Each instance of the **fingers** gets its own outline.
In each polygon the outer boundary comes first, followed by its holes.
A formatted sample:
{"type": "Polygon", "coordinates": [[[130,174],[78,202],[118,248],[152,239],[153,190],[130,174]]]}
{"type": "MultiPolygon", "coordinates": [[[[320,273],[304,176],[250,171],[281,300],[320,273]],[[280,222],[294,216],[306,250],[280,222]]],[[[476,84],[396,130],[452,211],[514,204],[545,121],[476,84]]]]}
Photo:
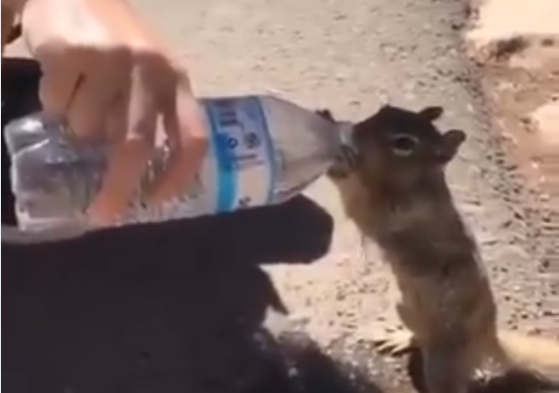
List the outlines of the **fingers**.
{"type": "Polygon", "coordinates": [[[46,56],[42,57],[44,76],[41,82],[41,99],[46,113],[64,116],[78,142],[102,139],[111,144],[108,148],[107,167],[100,189],[89,207],[88,212],[92,222],[102,226],[113,224],[126,209],[136,190],[153,148],[153,136],[156,128],[157,114],[149,93],[139,81],[132,82],[130,78],[130,59],[116,52],[106,52],[99,56],[89,56],[90,64],[82,62],[64,66],[57,60],[63,56],[53,58],[46,56]]]}
{"type": "Polygon", "coordinates": [[[118,144],[113,145],[109,150],[107,169],[102,180],[102,185],[97,195],[90,205],[88,212],[91,221],[101,226],[110,225],[118,221],[120,216],[125,212],[136,191],[144,171],[152,150],[150,146],[143,141],[137,140],[126,140],[118,144]]]}
{"type": "Polygon", "coordinates": [[[108,114],[119,92],[118,87],[110,83],[110,78],[108,78],[102,73],[85,75],[78,86],[66,112],[66,119],[72,131],[73,136],[81,140],[91,140],[103,138],[106,132],[106,125],[108,118],[108,114]]]}
{"type": "Polygon", "coordinates": [[[128,111],[128,100],[129,92],[124,90],[115,97],[108,110],[107,121],[105,125],[105,133],[106,139],[109,143],[114,142],[118,143],[123,141],[126,137],[126,133],[128,128],[128,120],[129,116],[128,111]]]}
{"type": "Polygon", "coordinates": [[[112,143],[107,160],[107,168],[102,181],[102,185],[95,199],[90,206],[88,213],[92,221],[102,226],[111,224],[118,220],[118,216],[125,212],[128,205],[137,190],[154,148],[154,136],[158,114],[156,110],[145,101],[136,97],[129,100],[127,95],[121,97],[119,101],[113,104],[110,119],[108,123],[108,134],[111,135],[112,143]]]}
{"type": "Polygon", "coordinates": [[[185,81],[179,85],[176,95],[168,100],[162,111],[164,129],[171,152],[169,159],[165,168],[153,184],[149,197],[150,203],[160,203],[185,192],[194,180],[201,166],[208,147],[208,142],[204,119],[200,106],[191,94],[187,81],[185,81]]]}
{"type": "Polygon", "coordinates": [[[164,56],[130,52],[99,52],[100,56],[87,52],[72,64],[61,62],[69,58],[62,55],[63,48],[51,47],[48,51],[38,53],[44,73],[40,89],[41,99],[46,113],[65,116],[74,135],[80,140],[104,139],[109,145],[106,170],[99,191],[87,211],[92,221],[103,226],[112,224],[127,210],[129,203],[133,199],[154,151],[157,122],[161,117],[171,153],[164,171],[155,180],[147,197],[148,202],[159,203],[183,193],[192,183],[203,162],[208,146],[208,138],[205,128],[205,119],[197,101],[193,98],[187,77],[170,63],[164,56]]]}
{"type": "Polygon", "coordinates": [[[43,74],[40,81],[39,90],[39,98],[41,102],[43,111],[49,115],[54,116],[61,116],[65,115],[74,96],[79,88],[80,80],[84,78],[79,69],[55,60],[48,60],[41,64],[41,68],[43,74]]]}
{"type": "Polygon", "coordinates": [[[83,74],[80,85],[76,90],[66,111],[66,117],[74,136],[82,140],[96,139],[103,138],[106,132],[105,128],[109,113],[117,95],[122,93],[129,84],[129,59],[125,54],[112,49],[101,56],[91,56],[91,64],[82,66],[83,74]]]}

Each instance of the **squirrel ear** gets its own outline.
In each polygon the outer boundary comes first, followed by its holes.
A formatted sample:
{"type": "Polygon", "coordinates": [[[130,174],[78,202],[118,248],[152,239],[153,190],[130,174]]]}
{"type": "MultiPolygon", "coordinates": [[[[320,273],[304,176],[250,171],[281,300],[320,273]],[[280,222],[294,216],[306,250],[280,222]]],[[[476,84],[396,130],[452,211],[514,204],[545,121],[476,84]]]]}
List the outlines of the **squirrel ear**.
{"type": "Polygon", "coordinates": [[[454,158],[458,151],[460,146],[466,139],[466,134],[461,130],[450,130],[443,134],[442,137],[441,143],[437,151],[437,155],[441,162],[441,163],[445,164],[454,158]]]}
{"type": "Polygon", "coordinates": [[[437,106],[431,106],[425,108],[421,110],[418,114],[421,118],[427,121],[432,122],[436,120],[441,117],[444,111],[443,107],[437,106]]]}

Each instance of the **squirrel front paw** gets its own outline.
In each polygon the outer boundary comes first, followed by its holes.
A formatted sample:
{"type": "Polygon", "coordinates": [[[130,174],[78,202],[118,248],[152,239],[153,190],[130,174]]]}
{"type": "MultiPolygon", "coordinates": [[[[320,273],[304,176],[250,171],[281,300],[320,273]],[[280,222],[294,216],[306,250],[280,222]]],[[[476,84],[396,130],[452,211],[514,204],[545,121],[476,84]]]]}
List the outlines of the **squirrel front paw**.
{"type": "MultiPolygon", "coordinates": [[[[327,172],[327,176],[333,179],[344,179],[351,175],[357,165],[357,152],[349,146],[343,144],[334,162],[327,172]]],[[[319,110],[315,112],[322,117],[330,121],[335,121],[334,117],[328,108],[319,110]]]]}
{"type": "Polygon", "coordinates": [[[347,146],[342,146],[340,151],[337,156],[334,162],[327,172],[327,176],[333,179],[344,179],[350,176],[357,166],[358,160],[357,153],[351,147],[347,146]]]}

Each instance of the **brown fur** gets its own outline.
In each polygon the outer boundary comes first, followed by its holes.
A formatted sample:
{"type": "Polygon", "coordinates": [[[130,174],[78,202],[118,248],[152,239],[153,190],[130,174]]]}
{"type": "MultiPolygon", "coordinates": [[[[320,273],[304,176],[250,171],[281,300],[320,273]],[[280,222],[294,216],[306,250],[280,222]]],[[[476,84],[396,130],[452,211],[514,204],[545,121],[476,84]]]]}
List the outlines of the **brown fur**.
{"type": "Polygon", "coordinates": [[[347,215],[353,220],[363,235],[378,244],[390,266],[401,294],[397,307],[397,311],[406,330],[395,333],[383,333],[378,336],[379,347],[395,352],[417,346],[421,351],[424,363],[424,378],[429,393],[466,393],[469,381],[486,358],[493,358],[506,369],[526,368],[546,374],[559,372],[559,343],[544,339],[498,332],[496,324],[497,311],[490,284],[481,260],[475,240],[464,223],[454,204],[444,173],[445,166],[452,160],[465,138],[463,131],[453,130],[443,134],[431,123],[443,113],[441,108],[431,107],[417,113],[393,107],[385,107],[372,117],[356,125],[353,137],[354,160],[340,158],[329,172],[329,176],[337,186],[347,215]]]}

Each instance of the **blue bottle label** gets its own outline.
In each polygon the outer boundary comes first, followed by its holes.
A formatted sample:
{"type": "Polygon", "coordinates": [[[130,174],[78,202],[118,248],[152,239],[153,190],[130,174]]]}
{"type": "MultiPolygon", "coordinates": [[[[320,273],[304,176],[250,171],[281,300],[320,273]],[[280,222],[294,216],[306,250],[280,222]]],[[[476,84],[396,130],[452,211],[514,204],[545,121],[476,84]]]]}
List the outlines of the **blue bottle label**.
{"type": "Polygon", "coordinates": [[[257,96],[210,99],[202,101],[210,123],[212,146],[212,151],[216,166],[214,179],[202,179],[213,182],[216,192],[215,213],[228,212],[245,208],[266,205],[274,202],[273,197],[274,185],[277,174],[277,163],[275,151],[267,123],[265,109],[257,96]]]}

